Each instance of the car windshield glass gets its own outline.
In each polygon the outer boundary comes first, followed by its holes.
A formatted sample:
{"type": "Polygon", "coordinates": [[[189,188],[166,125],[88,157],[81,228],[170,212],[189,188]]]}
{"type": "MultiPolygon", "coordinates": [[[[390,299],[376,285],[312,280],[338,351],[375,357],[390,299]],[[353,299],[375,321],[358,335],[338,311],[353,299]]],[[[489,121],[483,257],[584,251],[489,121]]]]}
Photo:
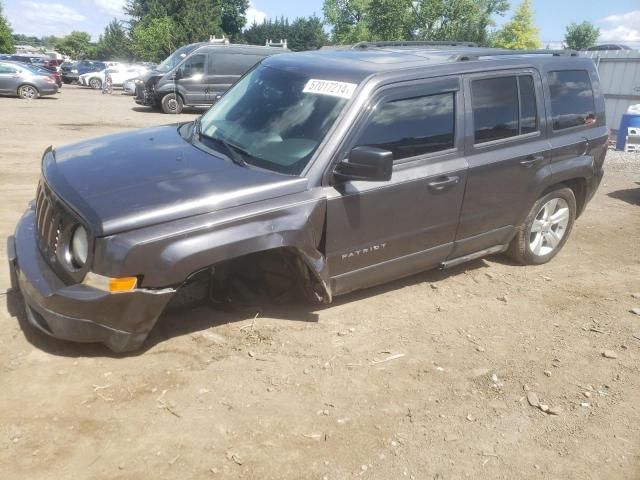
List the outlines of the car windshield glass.
{"type": "Polygon", "coordinates": [[[263,168],[291,175],[299,175],[302,171],[346,104],[356,85],[330,81],[313,80],[301,73],[281,70],[259,65],[233,87],[202,117],[200,131],[203,136],[224,141],[233,146],[242,154],[245,162],[263,168]]]}
{"type": "Polygon", "coordinates": [[[163,61],[156,69],[157,71],[162,72],[168,72],[178,65],[195,47],[194,45],[189,45],[181,47],[163,61]]]}

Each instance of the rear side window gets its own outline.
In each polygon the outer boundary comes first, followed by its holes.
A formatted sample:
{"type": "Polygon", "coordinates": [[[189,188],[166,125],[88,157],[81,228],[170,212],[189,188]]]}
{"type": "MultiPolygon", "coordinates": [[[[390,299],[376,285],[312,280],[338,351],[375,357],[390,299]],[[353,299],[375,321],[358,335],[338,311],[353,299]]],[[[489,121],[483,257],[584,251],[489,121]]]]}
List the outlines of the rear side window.
{"type": "Polygon", "coordinates": [[[377,107],[365,130],[361,135],[356,145],[376,147],[393,152],[395,160],[418,156],[454,148],[455,120],[455,101],[453,92],[440,94],[390,101],[377,107]]]}
{"type": "Polygon", "coordinates": [[[588,72],[584,70],[570,70],[566,71],[553,71],[549,73],[549,85],[551,96],[551,104],[553,127],[554,131],[585,125],[589,125],[595,122],[595,111],[594,94],[588,72]]]}
{"type": "Polygon", "coordinates": [[[472,85],[472,104],[474,123],[475,144],[499,140],[537,131],[538,125],[537,105],[534,82],[532,75],[522,75],[473,80],[472,85]]]}

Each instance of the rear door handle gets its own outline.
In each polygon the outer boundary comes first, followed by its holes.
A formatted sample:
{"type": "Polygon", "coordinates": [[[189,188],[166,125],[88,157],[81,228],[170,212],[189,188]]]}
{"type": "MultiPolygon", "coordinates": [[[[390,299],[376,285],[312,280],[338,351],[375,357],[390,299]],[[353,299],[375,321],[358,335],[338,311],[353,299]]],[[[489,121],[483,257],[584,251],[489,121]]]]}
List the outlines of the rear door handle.
{"type": "Polygon", "coordinates": [[[525,168],[529,168],[543,161],[546,158],[542,155],[528,155],[524,160],[520,161],[520,165],[525,168]]]}
{"type": "Polygon", "coordinates": [[[439,178],[435,181],[428,183],[428,188],[433,191],[440,192],[459,183],[459,176],[444,176],[439,178]]]}

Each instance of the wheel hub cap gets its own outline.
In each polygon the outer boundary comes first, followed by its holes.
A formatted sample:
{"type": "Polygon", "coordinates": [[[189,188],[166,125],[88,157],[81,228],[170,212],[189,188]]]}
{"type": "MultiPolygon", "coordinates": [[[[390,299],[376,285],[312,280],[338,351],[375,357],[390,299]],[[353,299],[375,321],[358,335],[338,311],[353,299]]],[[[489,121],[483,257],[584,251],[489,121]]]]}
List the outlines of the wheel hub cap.
{"type": "Polygon", "coordinates": [[[537,256],[544,256],[549,254],[556,249],[564,237],[569,221],[570,212],[568,204],[563,198],[553,198],[544,204],[537,214],[531,226],[529,233],[529,246],[533,254],[537,256]]]}

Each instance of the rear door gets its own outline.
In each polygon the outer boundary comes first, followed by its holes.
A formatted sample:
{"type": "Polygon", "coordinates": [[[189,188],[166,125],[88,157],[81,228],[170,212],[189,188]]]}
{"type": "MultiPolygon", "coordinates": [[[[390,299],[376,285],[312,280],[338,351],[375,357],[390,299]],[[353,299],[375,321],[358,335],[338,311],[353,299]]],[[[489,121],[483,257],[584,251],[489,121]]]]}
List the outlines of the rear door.
{"type": "Polygon", "coordinates": [[[516,226],[520,224],[536,199],[543,179],[550,176],[550,145],[546,136],[546,125],[541,76],[536,69],[531,68],[470,75],[465,78],[466,121],[467,129],[466,149],[469,166],[468,179],[453,258],[460,257],[486,249],[506,244],[512,236],[516,226]]]}
{"type": "Polygon", "coordinates": [[[608,133],[605,123],[604,103],[601,96],[594,96],[594,90],[599,88],[599,82],[595,68],[585,69],[555,70],[551,66],[546,72],[548,83],[547,90],[548,108],[552,121],[548,128],[552,150],[552,171],[561,181],[564,172],[584,167],[586,177],[591,175],[595,158],[597,167],[600,168],[606,152],[608,133]]]}
{"type": "Polygon", "coordinates": [[[327,187],[328,204],[327,209],[326,250],[334,294],[338,294],[379,283],[426,269],[442,262],[452,250],[463,196],[466,176],[466,162],[463,156],[463,105],[459,77],[397,84],[384,88],[372,99],[339,155],[338,161],[346,158],[353,147],[370,146],[393,151],[395,162],[391,180],[384,182],[351,181],[327,187]]]}

